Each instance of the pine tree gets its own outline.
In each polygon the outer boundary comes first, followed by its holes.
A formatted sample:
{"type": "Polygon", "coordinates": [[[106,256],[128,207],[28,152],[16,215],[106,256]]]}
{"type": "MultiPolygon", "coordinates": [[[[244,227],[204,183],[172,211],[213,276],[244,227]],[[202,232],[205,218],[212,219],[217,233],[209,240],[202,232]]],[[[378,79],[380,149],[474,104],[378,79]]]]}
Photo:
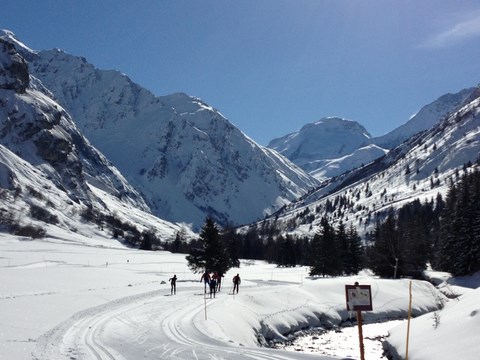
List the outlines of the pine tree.
{"type": "Polygon", "coordinates": [[[335,233],[333,227],[329,224],[327,219],[324,216],[321,220],[319,232],[315,234],[314,238],[312,239],[311,250],[311,260],[310,275],[320,275],[324,276],[331,275],[338,275],[340,271],[339,260],[335,238],[335,233]]]}
{"type": "Polygon", "coordinates": [[[224,275],[232,266],[232,260],[225,244],[222,240],[213,219],[207,218],[200,233],[200,247],[193,248],[186,257],[189,266],[195,273],[206,271],[216,271],[224,275]]]}
{"type": "Polygon", "coordinates": [[[240,245],[241,241],[234,228],[229,226],[222,231],[221,235],[221,241],[225,244],[227,253],[229,258],[230,267],[239,267],[240,265],[239,257],[240,251],[240,245]]]}
{"type": "Polygon", "coordinates": [[[363,267],[364,260],[363,259],[363,249],[360,236],[359,236],[355,227],[354,227],[352,223],[347,233],[348,248],[348,252],[345,270],[346,275],[352,275],[357,274],[363,267]]]}
{"type": "Polygon", "coordinates": [[[142,250],[152,250],[153,248],[152,237],[152,233],[146,231],[142,233],[142,238],[141,243],[139,249],[142,250]]]}
{"type": "Polygon", "coordinates": [[[479,234],[480,226],[480,211],[478,205],[480,198],[480,177],[477,170],[471,174],[466,173],[462,178],[458,185],[451,184],[448,192],[444,210],[441,217],[440,226],[439,245],[436,251],[435,268],[439,270],[447,271],[456,276],[473,274],[475,272],[480,270],[480,238],[479,234]]]}
{"type": "Polygon", "coordinates": [[[374,240],[374,244],[369,252],[369,257],[370,265],[376,274],[382,277],[392,278],[396,278],[400,275],[402,263],[402,251],[396,226],[395,215],[391,209],[390,213],[384,223],[377,222],[373,236],[374,240]]]}
{"type": "Polygon", "coordinates": [[[428,203],[423,204],[417,199],[410,203],[404,206],[398,211],[397,226],[398,234],[401,244],[402,267],[400,275],[406,275],[419,278],[425,268],[430,256],[431,229],[431,217],[429,214],[433,213],[433,205],[428,203]]]}
{"type": "Polygon", "coordinates": [[[454,257],[455,257],[454,249],[456,241],[455,235],[456,229],[456,224],[452,220],[456,205],[457,199],[457,189],[452,181],[449,186],[443,211],[441,216],[438,245],[435,251],[435,256],[434,267],[439,270],[446,271],[451,271],[453,268],[454,257]]]}
{"type": "Polygon", "coordinates": [[[340,222],[337,229],[335,234],[336,238],[337,251],[338,261],[338,269],[340,273],[344,273],[347,266],[347,262],[349,261],[349,248],[348,239],[345,228],[343,222],[340,222]]]}
{"type": "Polygon", "coordinates": [[[174,253],[178,253],[180,250],[182,244],[182,240],[181,236],[179,232],[177,232],[175,238],[175,239],[172,244],[171,248],[171,252],[174,253]]]}
{"type": "Polygon", "coordinates": [[[278,255],[278,260],[277,265],[279,266],[292,267],[296,266],[297,261],[296,260],[295,245],[292,238],[288,235],[284,238],[280,236],[277,240],[279,244],[278,255]]]}
{"type": "Polygon", "coordinates": [[[265,248],[265,260],[269,263],[276,263],[277,261],[277,246],[276,241],[272,238],[274,237],[269,236],[266,243],[265,248]]]}

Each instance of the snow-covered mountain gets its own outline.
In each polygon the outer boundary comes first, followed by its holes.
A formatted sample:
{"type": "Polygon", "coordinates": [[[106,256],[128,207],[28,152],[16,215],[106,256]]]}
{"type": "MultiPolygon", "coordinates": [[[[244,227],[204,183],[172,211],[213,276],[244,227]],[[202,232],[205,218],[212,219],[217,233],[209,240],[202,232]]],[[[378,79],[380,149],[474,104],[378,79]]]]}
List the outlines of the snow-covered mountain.
{"type": "Polygon", "coordinates": [[[415,199],[435,201],[437,194],[445,195],[448,189],[450,179],[454,180],[463,173],[479,166],[480,158],[480,87],[473,89],[465,101],[465,105],[430,129],[415,136],[393,149],[386,155],[369,164],[326,181],[317,189],[284,209],[258,225],[262,227],[275,224],[276,229],[293,234],[311,236],[313,228],[318,226],[322,217],[326,216],[335,226],[341,221],[347,226],[353,224],[363,236],[372,230],[376,219],[382,219],[390,208],[396,209],[415,199]]]}
{"type": "Polygon", "coordinates": [[[403,125],[384,135],[373,139],[374,143],[382,148],[391,149],[399,145],[421,131],[429,130],[443,119],[460,108],[468,103],[470,98],[476,89],[476,87],[464,89],[457,93],[453,94],[446,94],[440,97],[431,103],[423,107],[403,125]]]}
{"type": "Polygon", "coordinates": [[[305,125],[298,131],[277,139],[272,140],[267,146],[277,151],[318,179],[323,180],[339,175],[347,171],[369,162],[385,154],[386,150],[372,144],[372,137],[364,127],[357,122],[335,117],[327,117],[316,122],[305,125]]]}
{"type": "Polygon", "coordinates": [[[276,150],[316,178],[323,181],[364,165],[385,155],[389,150],[394,148],[418,133],[429,129],[450,114],[456,111],[468,102],[476,88],[469,88],[454,94],[445,94],[433,102],[425,106],[407,122],[403,125],[383,136],[372,138],[365,128],[356,122],[337,118],[325,118],[313,123],[305,125],[300,131],[289,134],[281,138],[272,140],[267,146],[276,150]]]}
{"type": "MultiPolygon", "coordinates": [[[[76,231],[85,220],[81,215],[88,211],[92,214],[115,217],[118,221],[135,220],[140,231],[152,227],[159,231],[159,237],[172,238],[182,227],[157,219],[151,214],[148,206],[140,195],[108,160],[85,139],[67,112],[57,103],[45,94],[48,93],[38,80],[29,75],[27,63],[18,53],[13,44],[0,38],[0,179],[2,224],[10,226],[24,227],[36,222],[43,226],[57,226],[67,231],[76,231]]],[[[104,237],[112,236],[105,232],[104,237]]]]}
{"type": "MultiPolygon", "coordinates": [[[[83,58],[70,55],[58,50],[34,52],[23,45],[23,55],[28,59],[31,72],[51,91],[62,106],[69,111],[82,132],[122,173],[142,195],[156,216],[168,220],[192,223],[196,228],[203,223],[208,214],[222,224],[241,224],[257,220],[306,193],[317,181],[273,150],[258,145],[234,126],[219,112],[198,99],[181,93],[158,97],[133,82],[126,76],[116,71],[104,71],[97,69],[83,58]]],[[[2,35],[15,43],[14,35],[4,31],[2,35]]]]}

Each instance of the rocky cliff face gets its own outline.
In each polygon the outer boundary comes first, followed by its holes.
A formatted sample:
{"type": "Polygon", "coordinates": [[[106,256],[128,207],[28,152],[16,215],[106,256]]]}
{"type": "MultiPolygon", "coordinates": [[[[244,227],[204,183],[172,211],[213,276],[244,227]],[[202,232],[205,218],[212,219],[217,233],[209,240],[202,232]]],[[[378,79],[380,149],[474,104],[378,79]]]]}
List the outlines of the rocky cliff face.
{"type": "Polygon", "coordinates": [[[100,183],[111,192],[117,196],[123,196],[144,209],[148,208],[141,197],[118,172],[81,134],[67,112],[45,94],[29,87],[30,81],[27,63],[16,51],[14,45],[0,39],[0,73],[2,74],[0,82],[0,143],[31,164],[40,167],[75,199],[81,199],[90,204],[92,195],[87,184],[87,179],[100,183]]]}
{"type": "Polygon", "coordinates": [[[18,93],[24,93],[29,85],[29,75],[27,62],[17,53],[13,44],[0,38],[0,60],[1,64],[0,71],[0,89],[13,90],[18,93]]]}

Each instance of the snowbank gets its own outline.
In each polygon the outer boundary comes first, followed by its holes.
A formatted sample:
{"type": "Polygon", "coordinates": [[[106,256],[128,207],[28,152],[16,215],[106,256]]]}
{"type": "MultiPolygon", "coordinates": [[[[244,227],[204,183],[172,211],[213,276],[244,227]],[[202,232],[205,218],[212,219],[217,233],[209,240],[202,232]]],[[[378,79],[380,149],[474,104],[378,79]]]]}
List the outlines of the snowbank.
{"type": "MultiPolygon", "coordinates": [[[[409,360],[422,359],[478,359],[480,350],[480,300],[480,272],[474,276],[451,279],[441,284],[440,288],[448,294],[461,293],[459,297],[448,301],[443,309],[422,316],[411,321],[410,329],[409,352],[408,356],[409,360]]],[[[384,343],[384,347],[396,359],[403,359],[406,355],[406,343],[407,323],[403,324],[391,330],[391,334],[384,343]]]]}
{"type": "MultiPolygon", "coordinates": [[[[331,278],[305,279],[303,285],[298,284],[273,286],[268,282],[256,288],[249,288],[244,291],[232,301],[215,305],[208,317],[209,321],[203,329],[208,335],[221,340],[234,339],[239,343],[251,346],[257,346],[259,340],[286,340],[285,336],[295,331],[310,327],[322,327],[326,329],[330,329],[355,316],[346,311],[345,296],[345,284],[352,284],[356,281],[362,284],[371,285],[372,291],[373,311],[363,313],[364,322],[372,322],[395,318],[406,318],[408,309],[409,287],[410,280],[386,280],[371,278],[351,277],[331,278]],[[239,333],[238,328],[244,329],[239,333]]],[[[438,309],[444,300],[443,296],[429,283],[424,281],[412,281],[412,290],[413,296],[412,313],[416,316],[438,309]]]]}

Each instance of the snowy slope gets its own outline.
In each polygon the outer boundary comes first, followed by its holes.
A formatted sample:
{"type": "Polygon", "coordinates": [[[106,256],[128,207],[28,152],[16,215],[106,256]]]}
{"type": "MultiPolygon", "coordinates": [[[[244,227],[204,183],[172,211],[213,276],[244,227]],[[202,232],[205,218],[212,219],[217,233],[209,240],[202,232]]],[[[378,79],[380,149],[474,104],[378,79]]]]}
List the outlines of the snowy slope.
{"type": "MultiPolygon", "coordinates": [[[[154,217],[141,196],[125,179],[114,166],[83,137],[67,112],[38,88],[43,88],[37,79],[29,76],[27,64],[11,44],[0,39],[0,171],[2,196],[0,200],[3,225],[27,226],[32,223],[47,230],[51,227],[60,227],[65,231],[77,231],[80,222],[86,221],[80,215],[89,208],[100,214],[114,216],[122,221],[135,221],[140,231],[151,228],[156,228],[160,237],[173,238],[176,232],[183,230],[181,226],[167,223],[154,217]]],[[[112,235],[105,231],[101,236],[108,238],[112,235]]]]}
{"type": "MultiPolygon", "coordinates": [[[[42,81],[64,107],[70,112],[83,133],[122,173],[135,188],[139,190],[156,216],[169,220],[192,223],[196,227],[201,225],[207,215],[211,215],[221,224],[231,223],[236,224],[246,223],[259,219],[300,196],[317,183],[315,179],[273,151],[260,146],[246,136],[233,125],[219,112],[198,99],[181,93],[157,97],[134,83],[126,76],[116,71],[104,71],[96,69],[83,58],[73,56],[57,50],[35,52],[26,50],[26,54],[32,73],[42,81]]],[[[15,41],[12,34],[4,33],[11,41],[15,41]]]]}
{"type": "Polygon", "coordinates": [[[446,195],[449,179],[458,172],[462,176],[464,166],[477,167],[480,151],[480,91],[475,90],[469,98],[469,103],[461,108],[430,130],[422,133],[393,149],[385,156],[369,164],[326,181],[318,188],[276,214],[277,219],[272,218],[267,221],[275,224],[285,231],[300,235],[313,236],[312,230],[318,226],[322,216],[327,216],[335,226],[341,221],[348,227],[352,223],[363,235],[373,229],[376,217],[382,219],[389,208],[398,208],[415,199],[434,201],[438,193],[446,195]],[[333,210],[326,211],[327,201],[333,204],[339,204],[340,197],[343,205],[335,205],[333,210]],[[307,221],[302,216],[306,211],[314,216],[313,221],[307,221]]]}
{"type": "Polygon", "coordinates": [[[371,144],[358,148],[349,154],[339,158],[320,160],[315,161],[311,163],[313,170],[309,171],[311,175],[320,180],[326,180],[340,175],[352,170],[370,163],[388,153],[388,151],[375,145],[371,144]]]}
{"type": "MultiPolygon", "coordinates": [[[[480,274],[478,273],[472,276],[455,279],[448,276],[438,287],[450,296],[455,295],[453,299],[446,303],[442,309],[413,319],[410,326],[409,359],[477,359],[480,348],[479,342],[480,338],[480,307],[478,299],[480,295],[480,274]]],[[[390,335],[384,344],[384,348],[396,359],[404,359],[406,354],[406,343],[407,323],[390,330],[390,335]]]]}

